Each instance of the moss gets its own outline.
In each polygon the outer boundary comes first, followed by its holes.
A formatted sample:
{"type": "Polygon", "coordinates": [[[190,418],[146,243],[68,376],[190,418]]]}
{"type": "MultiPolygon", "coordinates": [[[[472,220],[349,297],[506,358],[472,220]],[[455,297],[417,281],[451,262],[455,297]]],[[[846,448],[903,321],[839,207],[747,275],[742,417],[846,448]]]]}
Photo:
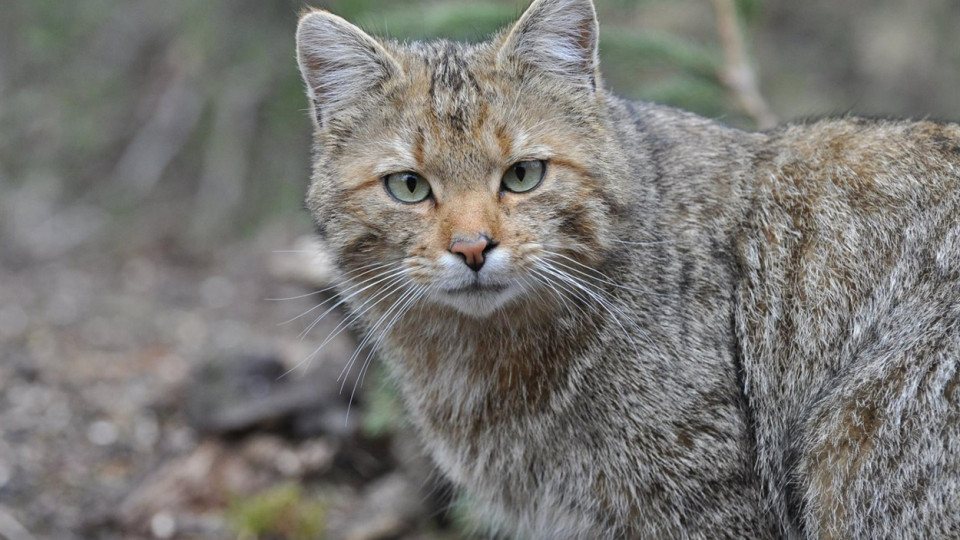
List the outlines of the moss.
{"type": "Polygon", "coordinates": [[[282,484],[251,496],[236,500],[230,506],[227,512],[227,521],[240,538],[254,540],[315,540],[324,538],[324,533],[327,505],[322,501],[306,496],[300,486],[293,484],[282,484]]]}

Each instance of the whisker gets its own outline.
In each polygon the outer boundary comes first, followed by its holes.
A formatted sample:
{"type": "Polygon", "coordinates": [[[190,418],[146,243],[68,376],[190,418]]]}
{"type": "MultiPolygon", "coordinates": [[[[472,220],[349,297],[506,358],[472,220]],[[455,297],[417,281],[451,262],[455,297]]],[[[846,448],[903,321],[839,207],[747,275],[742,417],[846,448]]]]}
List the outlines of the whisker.
{"type": "Polygon", "coordinates": [[[629,245],[645,246],[670,244],[673,242],[667,240],[653,241],[628,241],[616,239],[610,239],[609,241],[622,244],[629,245]]]}
{"type": "MultiPolygon", "coordinates": [[[[661,350],[665,348],[671,350],[674,354],[678,354],[674,344],[670,343],[656,345],[653,339],[645,328],[637,324],[635,320],[620,307],[607,297],[604,290],[598,286],[569,274],[554,266],[558,262],[539,258],[540,263],[546,266],[552,267],[554,271],[577,283],[591,292],[591,296],[613,317],[615,322],[625,331],[622,321],[626,321],[639,335],[649,345],[654,349],[661,350]],[[621,316],[617,317],[614,311],[621,316]]],[[[644,294],[654,294],[664,296],[659,293],[648,292],[644,294]]],[[[636,344],[630,339],[636,351],[636,344]]],[[[618,285],[613,282],[609,285],[618,285]]]]}
{"type": "Polygon", "coordinates": [[[349,314],[340,321],[317,348],[318,350],[335,338],[352,324],[360,320],[364,314],[371,310],[377,304],[391,294],[402,287],[403,276],[397,276],[383,287],[361,303],[349,314]]]}
{"type": "Polygon", "coordinates": [[[529,275],[523,275],[512,281],[521,287],[522,292],[533,291],[541,302],[547,302],[536,283],[541,283],[529,275]],[[530,282],[532,278],[534,281],[530,282]]]}
{"type": "Polygon", "coordinates": [[[264,301],[286,301],[299,299],[317,295],[326,292],[335,286],[331,286],[326,288],[307,293],[289,297],[269,298],[265,298],[264,301]]]}
{"type": "MultiPolygon", "coordinates": [[[[285,321],[278,323],[278,326],[283,326],[301,318],[318,309],[327,303],[337,298],[337,296],[333,296],[313,306],[303,313],[285,321]]],[[[361,285],[368,283],[373,279],[381,276],[373,276],[344,289],[341,293],[341,295],[361,285]]],[[[327,291],[336,287],[336,285],[334,285],[310,294],[314,294],[327,291]]],[[[354,277],[359,277],[373,271],[371,270],[354,277]]],[[[385,267],[389,265],[381,265],[385,267]]]]}
{"type": "MultiPolygon", "coordinates": [[[[342,379],[340,391],[342,392],[346,381],[345,377],[363,348],[370,340],[379,327],[400,303],[417,289],[410,288],[391,304],[391,305],[371,327],[358,346],[337,379],[338,381],[342,379]]],[[[404,288],[406,284],[401,284],[391,289],[391,294],[396,291],[404,288]]]]}
{"type": "Polygon", "coordinates": [[[364,274],[369,273],[369,270],[401,264],[397,262],[391,263],[370,263],[351,270],[335,277],[337,279],[344,282],[364,274]],[[351,274],[358,274],[355,276],[351,276],[351,274]]]}
{"type": "Polygon", "coordinates": [[[415,291],[411,297],[407,299],[381,332],[379,336],[370,349],[360,369],[357,379],[354,383],[348,403],[347,418],[357,390],[361,386],[368,368],[373,358],[374,354],[378,349],[383,340],[399,319],[402,316],[408,311],[413,304],[419,301],[423,296],[428,287],[421,285],[413,291],[415,291]]]}
{"type": "Polygon", "coordinates": [[[358,306],[356,310],[340,321],[328,335],[310,354],[281,376],[282,377],[305,364],[309,364],[323,348],[326,345],[347,329],[353,324],[360,320],[365,313],[374,308],[374,306],[394,292],[402,288],[401,281],[403,277],[397,277],[387,285],[385,289],[377,292],[358,306]]]}
{"type": "MultiPolygon", "coordinates": [[[[399,296],[370,328],[370,329],[360,342],[350,359],[337,378],[338,381],[342,379],[359,355],[361,350],[370,340],[383,322],[408,296],[417,289],[409,289],[399,296]]],[[[394,288],[391,292],[402,289],[404,285],[400,285],[394,288]]],[[[343,392],[343,385],[340,385],[340,391],[343,392]]],[[[346,379],[344,379],[342,384],[346,384],[346,379]]]]}
{"type": "MultiPolygon", "coordinates": [[[[551,279],[549,275],[534,267],[532,275],[541,283],[545,285],[555,293],[559,298],[563,299],[567,297],[564,292],[583,302],[588,303],[590,299],[581,295],[575,290],[570,288],[562,283],[557,283],[551,279]]],[[[589,319],[589,314],[579,304],[573,304],[585,319],[589,319]]]]}
{"type": "MultiPolygon", "coordinates": [[[[344,292],[369,282],[374,278],[374,281],[344,297],[341,295],[341,299],[326,310],[301,332],[300,339],[302,339],[329,313],[355,296],[372,287],[385,281],[401,278],[408,270],[403,267],[391,273],[366,280],[345,290],[344,292]]],[[[308,313],[323,304],[322,303],[306,313],[308,313]]]]}
{"type": "MultiPolygon", "coordinates": [[[[581,290],[603,308],[620,328],[631,344],[636,354],[640,355],[639,350],[631,335],[621,321],[619,315],[629,320],[631,319],[618,307],[613,304],[601,294],[599,290],[592,287],[588,284],[558,269],[545,260],[541,260],[541,269],[572,286],[581,290]]],[[[648,341],[650,339],[644,336],[648,341]]]]}
{"type": "MultiPolygon", "coordinates": [[[[614,305],[609,301],[573,279],[569,279],[569,284],[582,290],[585,294],[591,298],[606,311],[621,330],[630,343],[636,354],[640,356],[639,350],[631,334],[629,333],[621,320],[621,317],[630,319],[620,308],[614,305]]],[[[566,278],[562,277],[560,278],[566,280],[566,278]]]]}
{"type": "MultiPolygon", "coordinates": [[[[611,305],[613,304],[605,295],[603,289],[582,279],[570,274],[555,266],[556,261],[541,260],[542,263],[548,271],[552,271],[557,277],[574,286],[582,290],[592,298],[598,301],[604,301],[611,305]]],[[[626,317],[627,315],[621,309],[617,308],[619,313],[626,317]]]]}
{"type": "MultiPolygon", "coordinates": [[[[403,278],[403,269],[385,277],[390,281],[381,290],[376,292],[369,298],[365,300],[351,313],[337,324],[320,344],[307,356],[280,376],[281,378],[308,363],[321,351],[323,347],[360,319],[362,315],[370,309],[383,298],[399,288],[399,284],[403,278]],[[371,302],[375,303],[364,309],[362,308],[371,302]]],[[[332,306],[322,314],[308,327],[300,335],[301,339],[326,315],[339,305],[361,291],[356,292],[332,306]]],[[[381,283],[385,279],[380,279],[376,281],[381,283]]]]}
{"type": "MultiPolygon", "coordinates": [[[[388,266],[392,263],[372,263],[352,270],[336,278],[340,281],[346,282],[371,272],[374,269],[388,266]],[[357,274],[352,277],[351,274],[357,274]]],[[[340,284],[334,284],[321,289],[308,293],[290,297],[278,298],[266,298],[265,301],[283,301],[299,299],[329,291],[337,288],[340,284]]]]}
{"type": "Polygon", "coordinates": [[[598,270],[582,263],[571,257],[551,251],[543,250],[547,254],[556,257],[562,258],[589,271],[587,272],[575,268],[556,260],[551,261],[552,264],[558,265],[570,271],[589,278],[612,286],[646,295],[657,296],[667,296],[662,293],[653,291],[635,288],[617,283],[607,276],[598,270]]]}

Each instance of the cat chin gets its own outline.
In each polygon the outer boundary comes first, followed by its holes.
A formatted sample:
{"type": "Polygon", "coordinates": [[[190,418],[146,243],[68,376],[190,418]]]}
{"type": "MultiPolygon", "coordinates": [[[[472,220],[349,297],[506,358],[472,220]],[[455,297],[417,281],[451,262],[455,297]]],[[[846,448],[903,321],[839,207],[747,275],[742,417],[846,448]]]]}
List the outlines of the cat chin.
{"type": "Polygon", "coordinates": [[[434,300],[441,304],[451,307],[461,314],[477,319],[486,319],[514,300],[520,292],[516,286],[509,286],[501,289],[491,290],[465,290],[458,292],[447,291],[435,293],[434,300]]]}

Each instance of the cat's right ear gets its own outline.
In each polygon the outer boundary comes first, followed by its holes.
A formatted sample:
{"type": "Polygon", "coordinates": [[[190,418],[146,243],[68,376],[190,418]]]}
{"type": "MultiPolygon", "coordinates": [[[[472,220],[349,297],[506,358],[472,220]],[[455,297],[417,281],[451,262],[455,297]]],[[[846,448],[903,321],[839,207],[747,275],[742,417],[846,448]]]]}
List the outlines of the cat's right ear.
{"type": "Polygon", "coordinates": [[[354,25],[337,16],[323,10],[312,10],[301,16],[296,33],[297,57],[300,70],[307,87],[307,94],[310,101],[314,120],[320,127],[326,127],[331,118],[363,98],[389,78],[403,74],[400,66],[378,42],[354,25]]]}

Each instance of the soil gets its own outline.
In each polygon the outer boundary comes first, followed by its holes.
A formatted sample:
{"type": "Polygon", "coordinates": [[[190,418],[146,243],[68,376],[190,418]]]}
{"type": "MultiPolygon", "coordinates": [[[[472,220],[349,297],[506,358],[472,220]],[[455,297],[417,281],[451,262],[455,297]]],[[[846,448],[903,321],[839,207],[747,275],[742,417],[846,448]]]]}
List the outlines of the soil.
{"type": "Polygon", "coordinates": [[[371,432],[363,426],[368,414],[366,394],[377,383],[370,378],[350,401],[356,369],[351,370],[341,393],[340,374],[357,345],[350,332],[344,332],[304,363],[319,342],[337,328],[341,315],[334,310],[301,339],[301,333],[322,308],[282,325],[331,297],[315,292],[324,279],[322,262],[309,257],[310,246],[295,246],[296,230],[274,226],[249,239],[218,249],[214,257],[198,258],[161,245],[132,254],[76,253],[43,261],[7,253],[0,270],[0,537],[8,540],[118,538],[434,538],[451,536],[442,516],[449,500],[409,433],[392,425],[371,432]],[[283,493],[291,493],[277,512],[302,512],[293,526],[288,515],[275,524],[248,517],[283,493]]]}

